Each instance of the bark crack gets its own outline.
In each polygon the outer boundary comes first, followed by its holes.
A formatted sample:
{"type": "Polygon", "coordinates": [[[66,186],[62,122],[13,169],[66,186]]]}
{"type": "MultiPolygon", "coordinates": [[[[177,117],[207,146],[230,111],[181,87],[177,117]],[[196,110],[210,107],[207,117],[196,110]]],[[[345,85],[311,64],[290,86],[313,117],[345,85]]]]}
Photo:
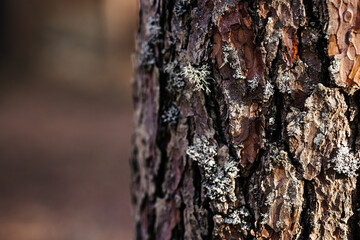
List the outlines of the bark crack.
{"type": "Polygon", "coordinates": [[[301,225],[303,229],[302,228],[302,233],[300,239],[306,240],[309,239],[312,229],[312,225],[311,206],[312,205],[311,200],[311,196],[313,195],[314,191],[311,181],[305,180],[304,181],[304,189],[303,196],[304,200],[303,207],[300,220],[301,225]]]}

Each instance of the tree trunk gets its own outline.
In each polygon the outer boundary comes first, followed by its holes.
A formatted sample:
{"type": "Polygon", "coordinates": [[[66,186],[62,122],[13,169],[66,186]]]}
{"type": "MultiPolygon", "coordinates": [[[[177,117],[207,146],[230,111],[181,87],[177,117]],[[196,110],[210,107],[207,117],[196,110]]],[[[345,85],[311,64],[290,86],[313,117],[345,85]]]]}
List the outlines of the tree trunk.
{"type": "Polygon", "coordinates": [[[137,40],[138,53],[134,56],[136,71],[134,82],[135,120],[134,149],[132,158],[133,182],[132,188],[137,239],[359,239],[359,204],[357,178],[359,163],[358,90],[360,83],[360,2],[356,0],[256,0],[252,1],[218,0],[140,0],[140,25],[137,40]]]}

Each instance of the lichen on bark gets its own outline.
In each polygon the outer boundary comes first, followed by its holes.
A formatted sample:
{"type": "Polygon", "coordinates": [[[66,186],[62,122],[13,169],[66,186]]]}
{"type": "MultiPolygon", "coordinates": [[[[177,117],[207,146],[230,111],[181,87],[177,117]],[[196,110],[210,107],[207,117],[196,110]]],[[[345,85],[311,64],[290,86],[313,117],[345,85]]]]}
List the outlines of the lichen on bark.
{"type": "Polygon", "coordinates": [[[250,180],[249,197],[250,195],[250,205],[254,211],[255,217],[256,238],[261,239],[296,239],[300,237],[303,227],[300,223],[300,219],[303,208],[303,200],[304,184],[300,175],[292,164],[286,151],[280,149],[275,145],[270,145],[268,154],[263,156],[259,169],[255,172],[250,180]]]}
{"type": "Polygon", "coordinates": [[[287,126],[286,126],[289,148],[295,159],[299,162],[302,167],[304,179],[310,180],[319,175],[323,166],[329,162],[332,153],[342,146],[347,145],[347,140],[350,134],[350,130],[348,120],[345,114],[348,108],[344,97],[339,90],[325,87],[320,83],[312,93],[309,98],[306,99],[304,111],[294,108],[286,115],[287,126]]]}
{"type": "Polygon", "coordinates": [[[360,106],[358,88],[360,83],[358,51],[359,3],[353,0],[292,0],[247,1],[227,0],[141,0],[139,29],[135,59],[134,95],[135,109],[134,151],[131,162],[133,181],[132,187],[137,239],[355,239],[359,231],[354,228],[360,220],[360,214],[353,214],[360,206],[357,173],[360,146],[358,110],[360,106]]]}

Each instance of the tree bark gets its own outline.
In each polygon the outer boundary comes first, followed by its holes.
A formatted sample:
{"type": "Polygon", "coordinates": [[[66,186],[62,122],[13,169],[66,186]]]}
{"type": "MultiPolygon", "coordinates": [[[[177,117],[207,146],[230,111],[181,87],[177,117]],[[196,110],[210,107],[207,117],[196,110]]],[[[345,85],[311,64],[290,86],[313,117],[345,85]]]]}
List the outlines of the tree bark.
{"type": "Polygon", "coordinates": [[[359,203],[357,179],[359,164],[358,90],[360,83],[360,2],[356,0],[256,0],[252,1],[218,0],[140,0],[140,24],[137,39],[137,52],[134,58],[136,73],[134,79],[135,124],[133,157],[131,161],[133,173],[132,189],[137,239],[356,239],[359,234],[359,203]]]}

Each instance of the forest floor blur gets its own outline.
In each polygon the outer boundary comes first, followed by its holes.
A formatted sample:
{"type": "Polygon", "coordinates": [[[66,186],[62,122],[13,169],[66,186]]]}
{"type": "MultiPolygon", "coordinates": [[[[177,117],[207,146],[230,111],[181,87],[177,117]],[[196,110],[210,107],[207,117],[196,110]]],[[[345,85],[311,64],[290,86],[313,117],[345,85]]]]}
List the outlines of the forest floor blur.
{"type": "Polygon", "coordinates": [[[1,85],[0,96],[0,213],[0,240],[124,240],[132,239],[132,223],[130,199],[130,178],[129,161],[131,149],[132,115],[131,103],[123,97],[90,96],[48,83],[33,81],[26,81],[15,84],[1,85]]]}

